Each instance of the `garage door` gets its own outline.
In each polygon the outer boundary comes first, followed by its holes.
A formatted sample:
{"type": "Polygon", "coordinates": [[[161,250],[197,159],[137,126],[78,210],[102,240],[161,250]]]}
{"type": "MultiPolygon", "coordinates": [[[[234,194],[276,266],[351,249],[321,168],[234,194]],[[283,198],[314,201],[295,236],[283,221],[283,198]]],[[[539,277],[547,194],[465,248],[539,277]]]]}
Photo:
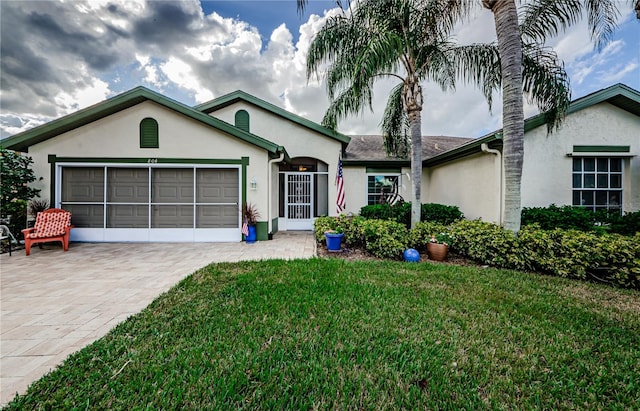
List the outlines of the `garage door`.
{"type": "Polygon", "coordinates": [[[240,185],[239,168],[148,166],[142,167],[120,166],[94,166],[88,167],[62,166],[59,182],[61,206],[72,212],[72,221],[76,228],[72,232],[72,240],[81,241],[240,241],[240,185]]]}

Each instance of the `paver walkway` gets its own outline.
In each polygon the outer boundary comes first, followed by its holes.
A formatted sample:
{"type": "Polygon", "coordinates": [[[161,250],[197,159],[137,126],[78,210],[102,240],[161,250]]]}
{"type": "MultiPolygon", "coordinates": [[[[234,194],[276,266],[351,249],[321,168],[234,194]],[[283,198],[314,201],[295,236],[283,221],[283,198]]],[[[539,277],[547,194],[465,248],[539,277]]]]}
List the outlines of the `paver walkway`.
{"type": "Polygon", "coordinates": [[[232,262],[244,260],[310,258],[315,254],[313,235],[309,232],[285,232],[274,235],[274,240],[254,243],[72,243],[67,253],[57,244],[45,245],[42,250],[35,246],[28,258],[23,250],[14,251],[13,255],[0,254],[0,404],[7,404],[16,393],[24,393],[28,385],[56,367],[69,355],[103,336],[117,324],[140,311],[162,293],[199,268],[213,262],[232,262]]]}

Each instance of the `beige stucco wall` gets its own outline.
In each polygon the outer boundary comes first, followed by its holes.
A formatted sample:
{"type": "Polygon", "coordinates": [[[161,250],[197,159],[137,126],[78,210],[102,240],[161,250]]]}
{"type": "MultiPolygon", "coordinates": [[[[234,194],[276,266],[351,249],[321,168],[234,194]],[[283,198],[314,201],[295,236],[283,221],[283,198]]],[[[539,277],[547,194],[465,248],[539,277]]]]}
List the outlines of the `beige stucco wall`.
{"type": "MultiPolygon", "coordinates": [[[[599,145],[630,146],[632,158],[624,159],[623,190],[624,211],[634,211],[640,209],[640,145],[640,118],[608,103],[600,103],[567,116],[560,128],[551,134],[547,134],[546,126],[539,127],[526,133],[524,141],[525,155],[522,179],[522,207],[545,207],[553,203],[560,205],[570,205],[572,201],[572,158],[566,155],[572,152],[574,145],[599,145]]],[[[591,155],[584,152],[585,157],[591,155]]]]}
{"type": "Polygon", "coordinates": [[[49,198],[50,166],[48,162],[48,155],[54,154],[61,157],[82,157],[145,158],[153,159],[162,158],[227,159],[237,160],[243,157],[250,157],[250,163],[247,169],[247,182],[255,175],[258,180],[257,190],[247,189],[247,201],[256,204],[263,218],[267,215],[266,205],[267,187],[266,180],[268,156],[265,150],[186,117],[155,103],[147,101],[112,115],[30,147],[28,155],[33,157],[35,174],[45,178],[37,184],[42,190],[42,197],[49,198]],[[146,117],[151,117],[157,120],[159,127],[159,149],[139,148],[139,122],[146,117]],[[260,178],[264,179],[260,185],[260,178]]]}
{"type": "Polygon", "coordinates": [[[480,153],[427,169],[424,169],[422,189],[423,195],[422,203],[437,203],[458,206],[467,219],[480,219],[491,222],[500,223],[500,196],[501,178],[499,168],[499,158],[496,154],[480,153]]]}
{"type": "Polygon", "coordinates": [[[302,157],[308,157],[320,160],[327,164],[329,173],[329,189],[328,198],[330,215],[335,215],[336,190],[332,189],[337,169],[337,164],[342,144],[338,141],[290,121],[253,105],[242,102],[239,102],[210,113],[215,117],[231,124],[235,124],[235,113],[242,109],[249,113],[250,121],[250,132],[284,147],[291,158],[302,157]]]}

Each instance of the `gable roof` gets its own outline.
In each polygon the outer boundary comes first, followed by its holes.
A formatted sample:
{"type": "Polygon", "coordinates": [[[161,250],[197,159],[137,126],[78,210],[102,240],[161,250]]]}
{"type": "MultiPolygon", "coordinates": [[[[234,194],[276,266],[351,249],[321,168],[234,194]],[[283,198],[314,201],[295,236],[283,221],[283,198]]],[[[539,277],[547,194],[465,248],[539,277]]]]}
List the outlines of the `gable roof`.
{"type": "MultiPolygon", "coordinates": [[[[400,158],[388,156],[384,147],[383,137],[380,135],[357,135],[351,137],[351,141],[345,151],[343,158],[343,165],[384,165],[409,166],[411,161],[407,158],[400,158]]],[[[468,138],[444,136],[422,136],[422,153],[423,159],[428,159],[459,146],[472,140],[468,138]]]]}
{"type": "Polygon", "coordinates": [[[223,108],[241,101],[253,105],[294,123],[324,135],[340,142],[344,145],[350,143],[350,137],[335,131],[283,109],[271,103],[265,101],[240,90],[238,90],[197,106],[193,108],[208,114],[219,109],[223,108]]]}
{"type": "MultiPolygon", "coordinates": [[[[614,85],[579,98],[570,103],[567,111],[567,115],[571,114],[603,102],[609,103],[636,116],[640,116],[640,92],[624,84],[619,83],[614,85]]],[[[482,143],[486,143],[492,148],[498,147],[502,145],[502,128],[482,137],[473,140],[461,146],[436,156],[423,161],[423,166],[433,166],[457,159],[472,154],[480,152],[482,143]]],[[[525,119],[524,126],[525,133],[546,123],[543,113],[525,119]]]]}
{"type": "Polygon", "coordinates": [[[263,138],[237,128],[230,124],[141,86],[133,89],[86,108],[26,131],[17,134],[0,141],[0,146],[9,149],[19,151],[28,151],[28,147],[106,117],[146,101],[151,101],[208,126],[266,150],[273,156],[286,152],[285,148],[263,138]]]}

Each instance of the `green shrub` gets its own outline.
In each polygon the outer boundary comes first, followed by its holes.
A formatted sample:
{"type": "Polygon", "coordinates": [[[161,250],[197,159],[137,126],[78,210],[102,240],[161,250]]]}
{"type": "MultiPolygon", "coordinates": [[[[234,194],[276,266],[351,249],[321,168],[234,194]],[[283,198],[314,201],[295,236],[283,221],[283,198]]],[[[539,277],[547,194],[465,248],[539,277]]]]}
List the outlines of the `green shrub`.
{"type": "Polygon", "coordinates": [[[343,240],[348,247],[355,248],[361,248],[365,245],[364,225],[367,220],[361,216],[347,217],[341,216],[340,218],[339,216],[340,222],[344,228],[344,236],[343,240]]]}
{"type": "Polygon", "coordinates": [[[411,208],[411,203],[402,203],[393,205],[387,204],[382,204],[370,205],[362,207],[359,214],[366,219],[392,220],[406,225],[410,224],[411,208]]]}
{"type": "Polygon", "coordinates": [[[401,258],[404,251],[407,247],[408,230],[404,225],[394,221],[386,220],[366,220],[362,226],[364,234],[365,250],[369,253],[380,258],[386,258],[397,259],[401,258]]]}
{"type": "MultiPolygon", "coordinates": [[[[411,202],[406,202],[401,204],[391,205],[386,204],[370,205],[361,208],[360,215],[367,219],[371,219],[392,220],[403,224],[409,228],[411,224],[411,202]]],[[[463,218],[463,214],[457,206],[452,206],[434,203],[421,204],[421,221],[429,221],[447,225],[463,218]]]]}
{"type": "Polygon", "coordinates": [[[363,225],[366,220],[359,216],[351,217],[342,215],[338,217],[329,217],[325,216],[316,218],[314,225],[315,238],[317,242],[322,242],[323,244],[326,240],[324,233],[327,231],[332,230],[344,233],[343,242],[349,247],[364,247],[364,230],[363,225]]]}
{"type": "Polygon", "coordinates": [[[634,236],[560,229],[543,230],[537,225],[524,226],[516,237],[513,233],[494,224],[478,221],[460,221],[452,224],[452,230],[456,237],[455,248],[457,252],[482,263],[504,268],[523,269],[546,273],[562,277],[586,279],[595,275],[600,279],[625,287],[640,288],[640,233],[634,236]]]}
{"type": "Polygon", "coordinates": [[[413,248],[420,251],[424,251],[426,249],[426,245],[430,240],[431,236],[437,233],[446,231],[447,227],[444,225],[436,222],[426,221],[418,222],[415,227],[410,230],[408,236],[408,247],[413,248]]]}
{"type": "Polygon", "coordinates": [[[484,222],[477,220],[472,221],[466,220],[462,220],[452,224],[452,231],[456,239],[454,247],[457,252],[470,257],[483,263],[498,267],[522,269],[524,266],[523,258],[517,253],[513,252],[517,245],[516,238],[513,232],[503,229],[495,224],[484,222]]]}
{"type": "Polygon", "coordinates": [[[640,232],[640,209],[639,211],[626,213],[622,216],[619,215],[615,218],[611,218],[610,223],[610,231],[613,233],[617,233],[625,235],[630,235],[632,236],[640,232]]]}
{"type": "Polygon", "coordinates": [[[521,223],[524,226],[532,224],[538,224],[542,230],[552,230],[558,228],[570,230],[572,229],[584,231],[591,231],[594,227],[595,217],[593,212],[584,208],[571,206],[566,205],[559,207],[552,203],[549,207],[542,207],[522,208],[521,223]]]}
{"type": "Polygon", "coordinates": [[[457,206],[453,206],[434,203],[421,204],[421,220],[439,223],[445,225],[449,225],[456,221],[463,219],[464,216],[457,206]]]}
{"type": "Polygon", "coordinates": [[[12,216],[8,225],[9,230],[19,239],[22,238],[21,230],[27,227],[27,218],[28,202],[35,197],[39,197],[40,190],[30,186],[31,183],[37,180],[32,168],[33,161],[30,157],[21,155],[17,152],[0,148],[0,217],[5,217],[12,216]]]}
{"type": "Polygon", "coordinates": [[[314,229],[315,237],[317,242],[324,242],[326,239],[324,235],[325,231],[334,230],[338,227],[338,221],[336,217],[322,216],[324,217],[317,217],[314,222],[314,229]]]}

